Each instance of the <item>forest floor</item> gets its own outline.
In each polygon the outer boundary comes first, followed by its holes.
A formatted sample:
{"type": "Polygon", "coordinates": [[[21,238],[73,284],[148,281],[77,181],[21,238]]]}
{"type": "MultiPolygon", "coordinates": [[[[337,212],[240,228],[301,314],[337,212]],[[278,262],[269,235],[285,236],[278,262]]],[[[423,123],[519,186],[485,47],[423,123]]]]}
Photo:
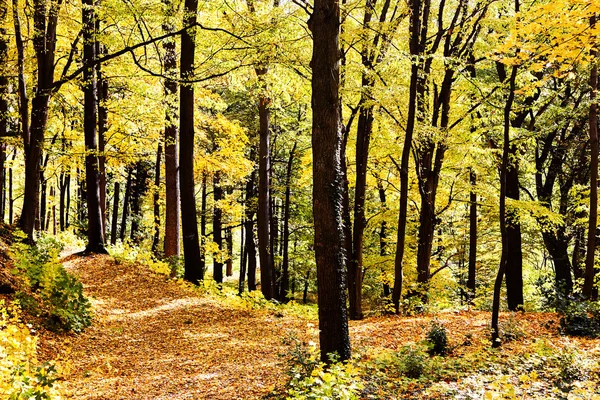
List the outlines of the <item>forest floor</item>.
{"type": "MultiPolygon", "coordinates": [[[[66,367],[61,383],[68,399],[259,399],[283,384],[286,379],[286,358],[280,355],[290,354],[291,345],[283,339],[296,337],[302,342],[318,342],[316,321],[307,316],[270,309],[249,309],[229,304],[142,266],[130,263],[120,263],[108,256],[82,257],[73,254],[63,260],[67,269],[79,277],[94,307],[93,325],[80,334],[62,335],[41,332],[41,358],[57,360],[66,367]]],[[[549,369],[542,349],[557,351],[574,348],[597,359],[600,354],[600,340],[562,337],[558,331],[558,315],[550,313],[501,315],[507,330],[513,330],[519,339],[503,344],[501,352],[489,349],[489,312],[461,311],[411,317],[384,316],[351,322],[350,329],[353,351],[372,361],[388,351],[401,351],[407,344],[423,342],[432,320],[438,320],[447,329],[452,353],[438,365],[465,370],[458,374],[437,377],[443,389],[431,391],[431,382],[416,380],[390,388],[391,382],[379,381],[375,372],[364,391],[364,398],[391,398],[384,386],[401,398],[504,398],[504,389],[523,398],[547,398],[556,391],[543,371],[549,369]],[[529,356],[538,354],[539,363],[524,369],[529,356]],[[482,359],[493,359],[492,364],[483,364],[482,359]],[[473,364],[473,372],[467,364],[473,364]]],[[[584,398],[560,394],[555,398],[584,398]]]]}

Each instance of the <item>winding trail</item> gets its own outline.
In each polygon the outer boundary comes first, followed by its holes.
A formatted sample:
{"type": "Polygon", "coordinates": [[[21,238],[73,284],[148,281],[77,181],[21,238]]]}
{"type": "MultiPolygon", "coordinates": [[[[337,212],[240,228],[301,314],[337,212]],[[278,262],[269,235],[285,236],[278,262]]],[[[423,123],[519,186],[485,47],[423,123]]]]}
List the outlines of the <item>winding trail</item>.
{"type": "Polygon", "coordinates": [[[67,269],[79,277],[83,284],[85,292],[91,299],[94,310],[94,323],[81,334],[59,339],[63,343],[56,347],[59,357],[67,360],[71,367],[62,384],[66,389],[66,397],[72,399],[257,399],[271,391],[284,377],[283,360],[277,355],[286,351],[281,339],[294,333],[306,338],[309,321],[261,310],[247,310],[226,306],[175,281],[149,271],[148,267],[117,263],[108,256],[81,257],[72,255],[63,260],[67,269]]]}

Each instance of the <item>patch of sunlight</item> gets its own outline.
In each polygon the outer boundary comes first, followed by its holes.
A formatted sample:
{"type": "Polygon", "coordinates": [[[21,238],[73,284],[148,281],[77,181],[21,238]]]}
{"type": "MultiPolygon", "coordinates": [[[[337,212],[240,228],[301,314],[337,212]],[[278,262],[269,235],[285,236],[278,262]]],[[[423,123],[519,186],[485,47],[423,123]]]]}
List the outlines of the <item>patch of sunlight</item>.
{"type": "Polygon", "coordinates": [[[149,317],[165,311],[172,311],[178,309],[184,308],[188,308],[192,306],[196,306],[202,304],[202,302],[199,298],[191,297],[176,299],[161,305],[148,309],[127,314],[127,318],[138,319],[149,317]]]}

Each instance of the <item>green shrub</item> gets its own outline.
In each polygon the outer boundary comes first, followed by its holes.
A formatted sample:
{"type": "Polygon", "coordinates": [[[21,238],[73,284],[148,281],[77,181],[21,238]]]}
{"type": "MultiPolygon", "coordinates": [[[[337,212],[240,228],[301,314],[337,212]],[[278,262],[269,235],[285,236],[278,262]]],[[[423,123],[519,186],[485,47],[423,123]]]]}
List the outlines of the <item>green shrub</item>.
{"type": "Polygon", "coordinates": [[[409,345],[403,347],[398,354],[398,361],[399,367],[405,377],[416,379],[425,373],[427,366],[428,356],[422,348],[414,345],[409,345]]]}
{"type": "Polygon", "coordinates": [[[508,319],[499,323],[500,337],[506,342],[514,341],[522,339],[525,335],[525,334],[515,317],[513,312],[511,313],[508,319]]]}
{"type": "Polygon", "coordinates": [[[429,353],[433,355],[446,355],[448,351],[448,347],[447,332],[445,327],[440,323],[438,321],[432,320],[430,324],[430,327],[427,333],[427,338],[426,340],[429,347],[429,353]]]}
{"type": "Polygon", "coordinates": [[[560,321],[561,329],[564,334],[576,336],[595,337],[600,337],[600,303],[588,301],[584,302],[571,301],[565,308],[563,312],[563,316],[560,321]]]}
{"type": "Polygon", "coordinates": [[[12,253],[15,260],[15,268],[13,272],[25,282],[27,289],[21,291],[16,295],[22,306],[32,314],[42,317],[45,321],[46,326],[53,331],[70,331],[79,332],[91,324],[91,306],[88,300],[83,294],[82,284],[73,276],[66,271],[58,259],[59,254],[62,249],[62,245],[52,238],[42,236],[37,242],[35,246],[20,244],[15,246],[17,251],[12,253]]]}

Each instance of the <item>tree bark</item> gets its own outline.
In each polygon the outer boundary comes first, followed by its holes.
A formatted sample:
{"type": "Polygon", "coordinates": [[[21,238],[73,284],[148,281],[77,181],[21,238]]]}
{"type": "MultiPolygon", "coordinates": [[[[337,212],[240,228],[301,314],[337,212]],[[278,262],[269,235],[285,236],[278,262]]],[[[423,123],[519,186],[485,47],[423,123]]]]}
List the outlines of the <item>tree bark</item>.
{"type": "MultiPolygon", "coordinates": [[[[256,211],[255,201],[256,195],[255,185],[256,179],[256,169],[251,174],[245,188],[246,194],[245,228],[246,236],[246,254],[248,267],[247,268],[248,292],[256,290],[256,249],[254,231],[254,218],[256,211]]],[[[251,150],[250,159],[253,159],[255,154],[254,150],[251,150]]]]}
{"type": "Polygon", "coordinates": [[[402,294],[403,278],[403,258],[404,254],[408,201],[409,169],[409,160],[415,126],[417,99],[417,90],[419,75],[419,67],[417,59],[422,52],[419,37],[421,26],[421,0],[409,0],[410,18],[409,30],[410,38],[409,46],[412,59],[407,121],[400,167],[400,187],[399,212],[397,236],[395,259],[394,266],[394,286],[392,296],[392,301],[397,314],[400,310],[400,302],[402,294]]]}
{"type": "MultiPolygon", "coordinates": [[[[222,229],[222,214],[221,205],[217,203],[223,199],[223,190],[220,181],[220,172],[216,172],[213,178],[213,191],[214,201],[213,224],[213,241],[217,244],[219,251],[222,251],[223,246],[222,229]]],[[[216,282],[220,284],[223,282],[223,263],[221,260],[221,254],[214,257],[213,268],[213,277],[216,282]]]]}
{"type": "Polygon", "coordinates": [[[132,212],[130,238],[133,243],[139,244],[142,236],[139,231],[140,224],[142,220],[142,211],[141,209],[143,197],[146,193],[148,189],[148,182],[149,166],[146,161],[137,161],[136,166],[135,183],[132,188],[131,195],[131,210],[132,212]]]}
{"type": "Polygon", "coordinates": [[[315,0],[313,13],[309,21],[309,27],[313,34],[312,75],[312,106],[313,112],[312,135],[313,169],[313,209],[315,237],[314,242],[317,270],[318,298],[321,360],[326,363],[330,363],[329,354],[337,353],[341,362],[349,359],[351,354],[346,303],[346,278],[345,274],[346,256],[344,248],[344,239],[342,215],[343,186],[342,147],[343,138],[340,117],[339,76],[339,42],[340,16],[339,3],[335,0],[315,0]]]}
{"type": "MultiPolygon", "coordinates": [[[[164,132],[165,150],[165,225],[164,252],[165,258],[180,256],[180,198],[179,167],[178,163],[179,153],[176,122],[177,116],[177,107],[174,101],[177,91],[177,84],[173,79],[167,78],[164,83],[166,108],[165,113],[165,128],[164,132]]],[[[164,56],[164,67],[166,75],[174,75],[177,66],[176,57],[175,41],[171,39],[163,42],[164,56]]],[[[163,24],[163,29],[165,33],[173,32],[175,29],[169,18],[174,11],[172,5],[167,1],[169,5],[167,18],[163,24]]]]}
{"type": "Polygon", "coordinates": [[[119,200],[120,192],[120,183],[117,181],[115,181],[114,189],[113,204],[112,218],[111,227],[111,245],[116,245],[117,236],[118,216],[119,206],[120,198],[119,200]]]}
{"type": "Polygon", "coordinates": [[[154,175],[155,180],[154,181],[153,204],[154,235],[152,245],[152,251],[155,256],[158,257],[159,253],[158,249],[160,237],[160,213],[159,194],[161,177],[160,176],[161,167],[162,151],[162,145],[160,142],[157,149],[157,154],[156,159],[154,175]]]}
{"type": "MultiPolygon", "coordinates": [[[[521,227],[514,209],[507,208],[505,217],[506,251],[506,267],[505,274],[506,278],[507,300],[508,310],[515,311],[523,308],[523,287],[521,227]]],[[[509,152],[509,164],[505,173],[506,187],[506,197],[516,200],[520,199],[519,175],[519,167],[517,151],[515,146],[511,144],[509,152]]]]}
{"type": "Polygon", "coordinates": [[[280,290],[281,292],[279,297],[284,302],[288,302],[289,282],[289,247],[290,231],[289,227],[290,213],[291,187],[291,180],[292,176],[294,159],[297,146],[297,142],[295,141],[290,153],[288,160],[286,172],[285,199],[283,221],[283,239],[282,246],[283,250],[282,267],[282,272],[280,290]]]}
{"type": "Polygon", "coordinates": [[[476,294],[476,285],[477,241],[477,195],[476,190],[477,178],[475,173],[471,168],[469,175],[471,188],[470,193],[469,216],[469,258],[468,267],[467,290],[467,300],[469,304],[472,304],[476,294]]]}
{"type": "MultiPolygon", "coordinates": [[[[192,83],[180,86],[180,194],[184,256],[184,279],[195,284],[199,283],[204,277],[204,270],[200,268],[201,258],[196,209],[194,174],[194,91],[192,83]]],[[[191,28],[185,31],[181,36],[180,76],[182,80],[193,78],[194,68],[195,44],[195,29],[191,28]]],[[[196,24],[197,18],[198,0],[185,0],[184,9],[183,26],[188,26],[196,24]]]]}
{"type": "Polygon", "coordinates": [[[120,239],[123,243],[125,238],[126,233],[127,223],[127,219],[129,211],[129,206],[131,194],[132,186],[132,167],[127,167],[128,173],[126,182],[126,186],[123,201],[123,209],[121,222],[120,233],[120,239]]]}
{"type": "MultiPolygon", "coordinates": [[[[597,293],[594,289],[595,264],[597,221],[598,193],[598,158],[599,154],[597,116],[597,106],[596,101],[598,85],[597,51],[593,47],[591,51],[592,65],[589,82],[590,88],[589,131],[591,155],[590,192],[590,211],[588,225],[587,247],[585,269],[584,283],[582,292],[583,298],[595,300],[597,293]]],[[[590,21],[590,26],[595,26],[598,18],[594,15],[590,21]]]]}
{"type": "MultiPolygon", "coordinates": [[[[95,253],[106,253],[104,234],[104,222],[102,216],[102,211],[100,195],[100,178],[98,158],[97,115],[98,110],[97,93],[97,79],[95,67],[88,67],[83,71],[84,85],[84,132],[86,152],[85,162],[86,172],[86,194],[88,217],[88,228],[86,252],[95,253]]],[[[83,0],[82,14],[83,36],[83,55],[84,63],[90,64],[96,60],[96,44],[95,40],[96,18],[93,0],[83,0]]]]}

